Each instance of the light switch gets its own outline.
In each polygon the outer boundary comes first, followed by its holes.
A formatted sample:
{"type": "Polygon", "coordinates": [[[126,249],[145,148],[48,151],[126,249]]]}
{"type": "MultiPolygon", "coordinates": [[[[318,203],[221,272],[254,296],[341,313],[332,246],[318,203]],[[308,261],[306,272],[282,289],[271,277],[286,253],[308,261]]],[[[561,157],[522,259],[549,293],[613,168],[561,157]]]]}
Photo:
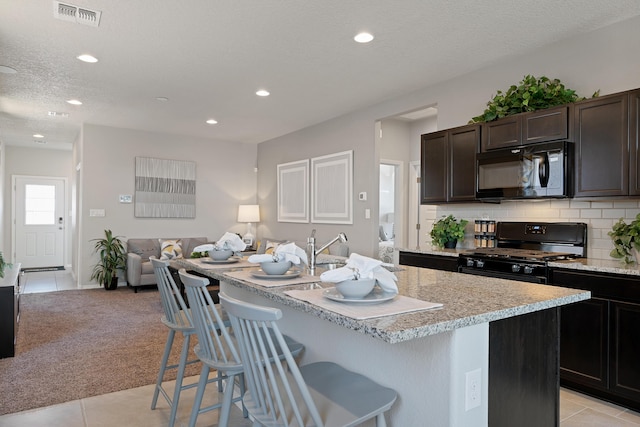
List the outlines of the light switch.
{"type": "Polygon", "coordinates": [[[365,209],[365,219],[370,219],[371,216],[370,209],[365,209]]]}
{"type": "Polygon", "coordinates": [[[103,209],[90,209],[89,216],[92,217],[104,217],[105,215],[105,210],[103,209]]]}

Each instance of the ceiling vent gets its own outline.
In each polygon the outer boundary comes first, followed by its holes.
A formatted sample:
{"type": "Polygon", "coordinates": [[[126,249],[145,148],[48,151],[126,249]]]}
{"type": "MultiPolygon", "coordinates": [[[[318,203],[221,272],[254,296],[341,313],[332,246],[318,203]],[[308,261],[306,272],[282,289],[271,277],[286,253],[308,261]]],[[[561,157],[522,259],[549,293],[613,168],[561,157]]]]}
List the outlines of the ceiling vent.
{"type": "Polygon", "coordinates": [[[57,1],[53,1],[53,7],[54,17],[57,19],[91,26],[98,27],[101,15],[100,11],[91,10],[79,7],[68,3],[64,3],[57,1]]]}

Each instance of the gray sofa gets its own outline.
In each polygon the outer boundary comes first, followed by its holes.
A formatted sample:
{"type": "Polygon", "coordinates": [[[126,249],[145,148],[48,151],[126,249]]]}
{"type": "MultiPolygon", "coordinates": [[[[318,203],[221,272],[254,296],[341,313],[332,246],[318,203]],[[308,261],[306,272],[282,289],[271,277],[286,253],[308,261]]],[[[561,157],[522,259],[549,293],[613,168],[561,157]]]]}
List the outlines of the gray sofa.
{"type": "Polygon", "coordinates": [[[153,269],[149,260],[150,256],[161,257],[161,242],[165,240],[181,240],[181,245],[182,253],[185,258],[189,257],[195,247],[209,242],[206,237],[197,237],[193,238],[132,238],[127,240],[127,256],[126,269],[127,285],[133,288],[135,292],[142,286],[157,284],[153,269]]]}

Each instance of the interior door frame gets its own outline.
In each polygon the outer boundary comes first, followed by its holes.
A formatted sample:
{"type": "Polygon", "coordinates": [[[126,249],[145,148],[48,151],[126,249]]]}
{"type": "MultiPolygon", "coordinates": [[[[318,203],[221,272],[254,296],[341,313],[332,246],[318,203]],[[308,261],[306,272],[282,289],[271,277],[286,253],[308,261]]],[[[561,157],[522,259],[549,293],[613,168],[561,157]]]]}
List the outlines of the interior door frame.
{"type": "Polygon", "coordinates": [[[16,181],[19,179],[42,179],[59,180],[63,181],[63,190],[64,194],[63,205],[63,209],[64,227],[62,235],[62,262],[66,267],[67,248],[69,224],[68,223],[68,180],[66,177],[54,176],[45,176],[23,175],[15,174],[17,175],[12,175],[11,192],[11,263],[16,263],[16,211],[16,197],[17,185],[16,181]]]}

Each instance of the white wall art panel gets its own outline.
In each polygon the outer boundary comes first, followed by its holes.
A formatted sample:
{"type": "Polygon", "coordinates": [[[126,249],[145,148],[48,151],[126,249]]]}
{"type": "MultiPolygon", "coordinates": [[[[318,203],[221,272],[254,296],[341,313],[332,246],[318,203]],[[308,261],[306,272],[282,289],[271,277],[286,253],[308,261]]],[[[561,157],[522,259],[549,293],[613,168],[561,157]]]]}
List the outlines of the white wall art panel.
{"type": "Polygon", "coordinates": [[[312,223],[353,224],[353,150],[324,156],[311,158],[312,176],[312,223]]]}
{"type": "Polygon", "coordinates": [[[136,157],[135,180],[135,216],[141,218],[195,218],[196,197],[196,162],[171,160],[143,157],[136,157]]]}
{"type": "Polygon", "coordinates": [[[286,222],[309,223],[309,159],[305,160],[292,162],[277,165],[278,211],[278,216],[277,220],[280,222],[286,222]]]}

